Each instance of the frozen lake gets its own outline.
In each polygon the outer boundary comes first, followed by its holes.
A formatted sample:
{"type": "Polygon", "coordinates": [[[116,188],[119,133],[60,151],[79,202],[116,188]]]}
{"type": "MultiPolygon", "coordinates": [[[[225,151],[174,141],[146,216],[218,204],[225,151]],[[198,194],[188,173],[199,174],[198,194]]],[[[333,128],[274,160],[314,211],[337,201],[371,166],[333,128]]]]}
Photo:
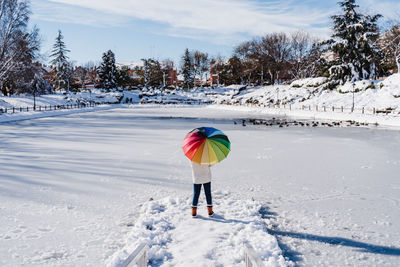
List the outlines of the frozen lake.
{"type": "MultiPolygon", "coordinates": [[[[122,246],[121,242],[138,216],[138,206],[150,198],[157,199],[172,195],[187,197],[191,195],[192,186],[190,165],[181,149],[182,139],[189,130],[201,126],[209,126],[221,129],[229,136],[232,144],[232,151],[228,158],[213,168],[213,190],[229,191],[233,199],[255,199],[265,203],[264,217],[271,234],[277,236],[285,256],[299,266],[398,266],[400,261],[400,131],[368,128],[342,127],[331,128],[243,126],[232,122],[241,118],[266,118],[262,115],[249,112],[229,111],[209,107],[179,108],[137,107],[130,109],[117,109],[0,124],[0,266],[97,266],[122,246]]],[[[218,215],[218,205],[214,209],[218,215]]]]}

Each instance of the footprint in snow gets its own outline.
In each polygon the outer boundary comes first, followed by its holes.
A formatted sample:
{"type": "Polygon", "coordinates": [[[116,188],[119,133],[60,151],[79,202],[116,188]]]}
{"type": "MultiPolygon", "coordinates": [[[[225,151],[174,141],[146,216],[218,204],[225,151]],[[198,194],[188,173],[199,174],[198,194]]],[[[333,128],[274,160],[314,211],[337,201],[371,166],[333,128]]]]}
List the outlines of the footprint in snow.
{"type": "Polygon", "coordinates": [[[372,167],[370,166],[361,166],[362,169],[372,169],[372,167]]]}
{"type": "Polygon", "coordinates": [[[29,235],[24,238],[25,239],[38,239],[42,236],[34,234],[33,234],[31,235],[29,235]]]}
{"type": "Polygon", "coordinates": [[[38,231],[46,233],[54,231],[52,230],[54,229],[47,228],[38,228],[38,231]]]}

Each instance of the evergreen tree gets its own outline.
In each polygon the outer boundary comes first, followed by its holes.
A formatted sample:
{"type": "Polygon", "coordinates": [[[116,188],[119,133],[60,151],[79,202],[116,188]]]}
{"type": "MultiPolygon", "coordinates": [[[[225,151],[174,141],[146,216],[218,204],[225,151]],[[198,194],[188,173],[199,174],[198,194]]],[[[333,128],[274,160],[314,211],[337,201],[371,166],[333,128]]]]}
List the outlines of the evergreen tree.
{"type": "Polygon", "coordinates": [[[63,40],[64,38],[61,31],[60,29],[56,38],[56,42],[53,46],[50,57],[53,58],[50,62],[54,67],[53,70],[54,74],[54,81],[56,89],[59,89],[65,87],[69,90],[69,84],[68,80],[67,82],[69,69],[68,58],[67,53],[71,51],[67,49],[65,44],[63,40]]]}
{"type": "Polygon", "coordinates": [[[99,77],[100,81],[105,89],[109,90],[117,87],[117,72],[115,62],[115,57],[114,53],[110,50],[108,50],[108,51],[104,53],[102,57],[103,61],[98,72],[99,77]]]}
{"type": "Polygon", "coordinates": [[[117,83],[120,87],[124,88],[131,85],[132,83],[132,81],[129,75],[128,71],[129,71],[128,67],[124,66],[117,70],[117,83]]]}
{"type": "Polygon", "coordinates": [[[143,71],[144,87],[148,88],[150,86],[151,80],[151,71],[150,60],[152,59],[142,59],[143,63],[143,71]]]}
{"type": "Polygon", "coordinates": [[[194,74],[193,61],[192,56],[187,48],[186,48],[185,52],[182,58],[183,63],[181,72],[183,76],[183,81],[184,87],[186,87],[188,89],[193,87],[194,85],[194,74]]]}
{"type": "Polygon", "coordinates": [[[339,3],[342,8],[344,13],[339,15],[335,15],[331,17],[333,21],[333,32],[332,39],[327,41],[328,49],[338,56],[329,70],[331,79],[336,83],[344,83],[348,81],[352,82],[363,79],[375,78],[379,73],[381,69],[379,65],[382,57],[382,53],[376,42],[379,36],[377,21],[382,16],[378,14],[372,16],[360,14],[356,9],[359,6],[355,4],[355,0],[346,0],[339,3]]]}

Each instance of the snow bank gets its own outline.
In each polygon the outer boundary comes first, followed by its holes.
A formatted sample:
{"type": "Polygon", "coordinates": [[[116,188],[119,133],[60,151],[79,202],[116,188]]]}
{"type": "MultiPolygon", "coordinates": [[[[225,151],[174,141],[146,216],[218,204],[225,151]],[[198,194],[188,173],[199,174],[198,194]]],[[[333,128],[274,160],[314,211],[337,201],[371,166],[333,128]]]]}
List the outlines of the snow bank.
{"type": "Polygon", "coordinates": [[[276,238],[268,234],[265,224],[259,212],[262,207],[260,202],[248,200],[234,200],[229,192],[213,192],[215,216],[211,218],[206,217],[206,207],[204,203],[199,205],[199,214],[197,218],[191,218],[190,211],[190,199],[170,197],[145,203],[141,208],[140,215],[126,239],[126,245],[109,258],[106,263],[108,267],[119,266],[135,249],[141,242],[146,242],[149,247],[148,257],[150,264],[166,266],[199,266],[199,262],[203,266],[244,266],[244,244],[248,243],[254,248],[266,266],[286,266],[292,262],[286,262],[278,245],[276,238]]]}
{"type": "Polygon", "coordinates": [[[390,90],[395,97],[398,98],[400,97],[400,74],[397,73],[390,76],[386,79],[381,82],[380,82],[379,86],[383,89],[386,90],[390,90]]]}
{"type": "Polygon", "coordinates": [[[1,114],[0,117],[0,123],[15,121],[19,121],[24,120],[41,118],[57,116],[73,114],[78,113],[95,111],[102,110],[112,109],[114,108],[121,107],[121,105],[99,105],[101,106],[83,108],[69,109],[64,109],[49,111],[35,111],[23,112],[12,114],[1,114]]]}
{"type": "Polygon", "coordinates": [[[309,78],[301,79],[293,81],[290,85],[290,87],[317,87],[325,83],[326,83],[327,79],[326,77],[318,77],[316,78],[309,78]]]}
{"type": "MultiPolygon", "coordinates": [[[[99,89],[95,89],[91,91],[85,91],[76,93],[72,92],[68,93],[58,93],[46,95],[36,96],[36,106],[63,105],[81,103],[87,103],[108,104],[112,104],[127,103],[126,99],[129,99],[129,103],[139,103],[139,91],[135,90],[131,91],[117,92],[106,92],[99,89]]],[[[4,96],[0,97],[0,109],[16,107],[33,107],[34,103],[34,99],[32,95],[22,95],[18,96],[6,97],[4,96]]]]}

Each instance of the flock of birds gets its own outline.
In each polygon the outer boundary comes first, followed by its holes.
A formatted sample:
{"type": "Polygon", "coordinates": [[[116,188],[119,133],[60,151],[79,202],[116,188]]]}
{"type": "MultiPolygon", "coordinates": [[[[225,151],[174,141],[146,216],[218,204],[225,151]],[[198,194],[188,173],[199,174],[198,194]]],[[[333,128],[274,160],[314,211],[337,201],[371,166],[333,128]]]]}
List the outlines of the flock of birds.
{"type": "MultiPolygon", "coordinates": [[[[369,126],[369,123],[362,123],[350,120],[344,121],[323,122],[315,121],[288,121],[285,119],[281,119],[273,118],[269,120],[259,119],[242,119],[238,122],[234,119],[234,125],[241,124],[242,126],[251,125],[258,125],[273,126],[277,126],[281,128],[284,127],[294,126],[309,127],[334,127],[353,126],[369,126]]],[[[375,123],[374,125],[376,126],[379,124],[375,123]]]]}

